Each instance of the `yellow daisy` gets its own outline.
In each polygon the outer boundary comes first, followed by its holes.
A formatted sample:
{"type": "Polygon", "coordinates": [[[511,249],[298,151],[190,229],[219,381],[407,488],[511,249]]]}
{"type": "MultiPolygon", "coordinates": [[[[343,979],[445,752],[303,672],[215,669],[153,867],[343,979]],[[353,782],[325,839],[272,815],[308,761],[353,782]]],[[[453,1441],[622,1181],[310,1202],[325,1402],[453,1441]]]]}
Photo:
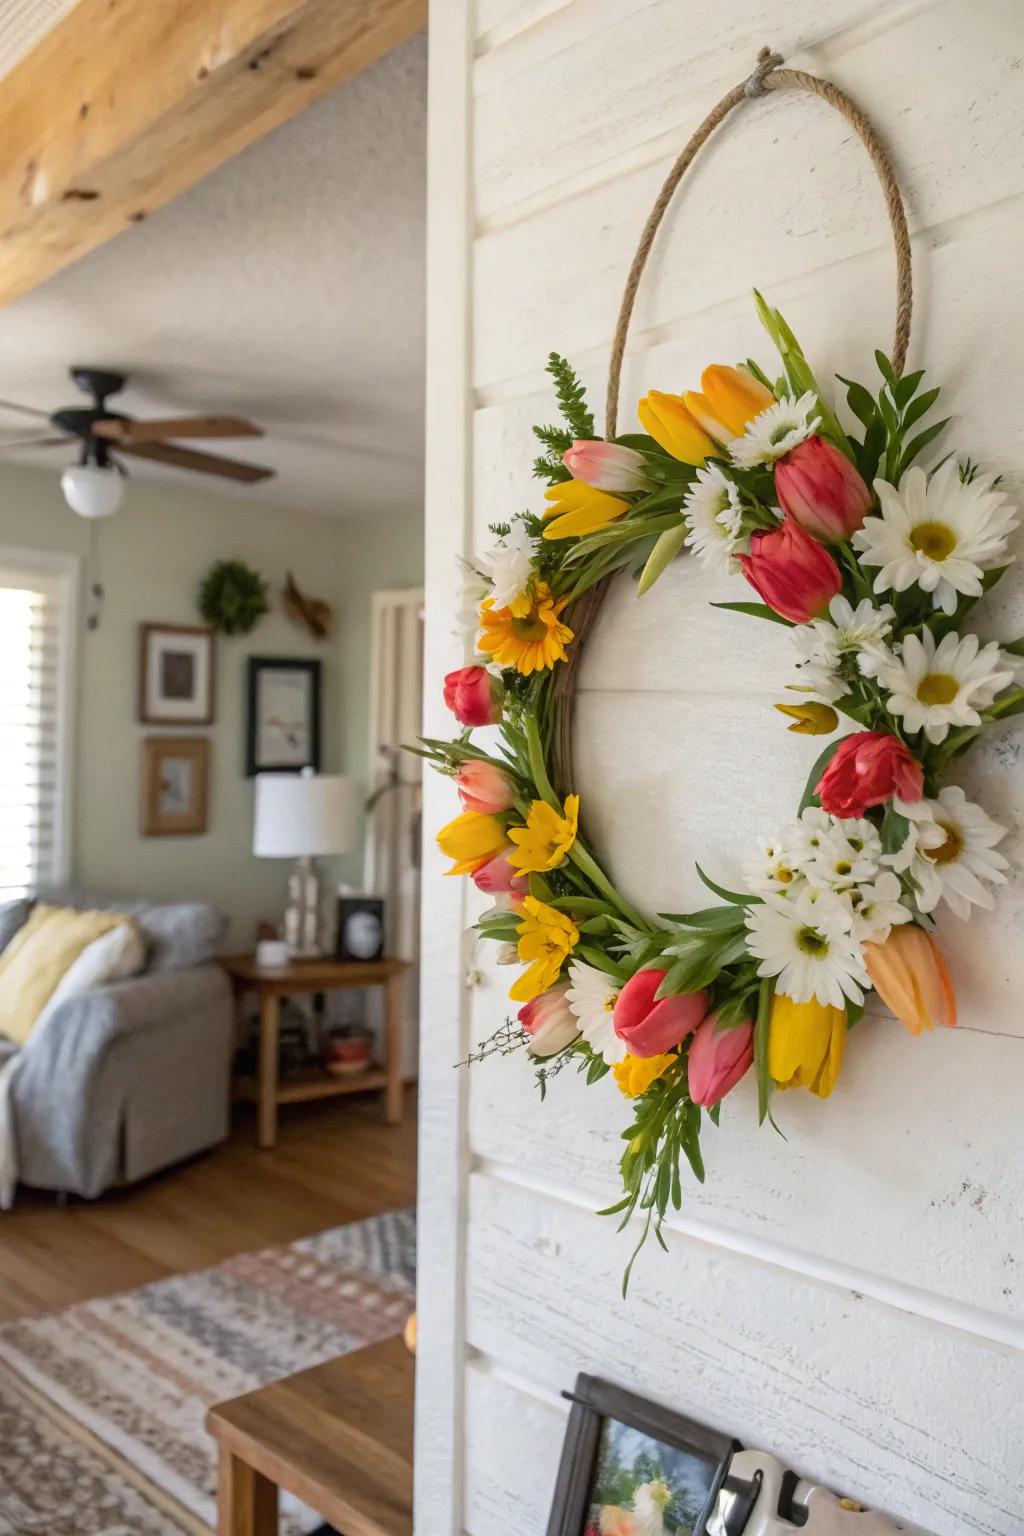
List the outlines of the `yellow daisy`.
{"type": "Polygon", "coordinates": [[[556,662],[566,660],[565,646],[574,638],[571,629],[560,621],[559,616],[569,598],[553,599],[548,583],[538,582],[532,589],[529,606],[523,614],[517,614],[510,608],[494,609],[490,598],[481,607],[481,632],[478,642],[479,650],[490,656],[502,667],[514,667],[525,676],[554,666],[556,662]]]}
{"type": "Polygon", "coordinates": [[[612,1071],[616,1082],[621,1092],[626,1096],[632,1098],[640,1096],[678,1060],[678,1055],[674,1053],[641,1058],[628,1054],[620,1061],[613,1064],[612,1071]]]}
{"type": "Polygon", "coordinates": [[[571,480],[551,486],[544,494],[545,499],[553,504],[544,510],[544,518],[549,520],[543,530],[543,537],[548,540],[583,536],[598,531],[621,518],[629,509],[629,502],[580,481],[571,480]]]}
{"type": "Polygon", "coordinates": [[[546,802],[538,800],[533,802],[525,827],[509,827],[508,836],[518,847],[509,856],[509,862],[523,873],[550,871],[563,862],[577,835],[579,800],[578,795],[568,795],[565,800],[563,817],[546,802]]]}
{"type": "Polygon", "coordinates": [[[555,983],[567,958],[579,941],[579,930],[569,917],[535,898],[527,896],[522,903],[522,919],[518,926],[518,958],[529,967],[517,980],[509,992],[510,999],[522,1003],[530,1002],[555,983]]]}

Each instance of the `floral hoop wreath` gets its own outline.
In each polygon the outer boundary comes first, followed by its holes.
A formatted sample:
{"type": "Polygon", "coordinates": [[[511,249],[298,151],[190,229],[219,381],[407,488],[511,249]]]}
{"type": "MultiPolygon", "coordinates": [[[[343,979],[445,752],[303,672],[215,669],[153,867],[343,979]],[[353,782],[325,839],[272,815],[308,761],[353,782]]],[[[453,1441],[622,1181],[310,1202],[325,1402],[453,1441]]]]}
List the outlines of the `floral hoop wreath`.
{"type": "Polygon", "coordinates": [[[626,289],[614,343],[604,440],[598,437],[574,370],[554,353],[548,362],[565,426],[534,428],[546,452],[534,464],[547,506],[492,528],[497,545],[474,564],[471,613],[478,660],[445,678],[445,699],[464,729],[455,741],[424,740],[420,752],[455,780],[464,811],[439,832],[439,847],[495,901],[476,923],[503,963],[522,965],[508,993],[518,1011],[470,1059],[527,1050],[541,1086],[571,1064],[593,1085],[609,1075],[630,1104],[620,1167],[625,1195],[608,1213],[644,1217],[640,1243],[681,1203],[680,1158],[703,1180],[700,1127],[748,1070],[755,1071],[762,1124],[777,1086],[830,1095],[870,988],[910,1032],[957,1024],[954,987],[933,932],[935,913],[990,906],[1008,863],[996,849],[1005,831],[946,778],[959,756],[983,733],[1024,709],[1017,677],[1024,641],[982,643],[966,621],[1006,568],[1017,518],[995,478],[949,452],[928,472],[917,462],[948,423],[920,424],[939,398],[919,371],[903,375],[911,306],[909,240],[893,169],[865,117],[832,83],[778,68],[779,57],[762,52],[756,72],[717,105],[679,157],[646,226],[626,289]],[[631,572],[642,595],[685,550],[714,571],[742,573],[760,600],[715,605],[789,628],[795,653],[790,701],[777,705],[793,732],[833,737],[843,716],[847,734],[829,741],[811,769],[796,818],[749,852],[743,890],[727,890],[697,866],[717,902],[693,913],[642,914],[624,898],[582,835],[570,743],[573,681],[583,645],[612,576],[631,572]],[[636,288],[657,227],[682,175],[707,136],[743,99],[786,87],[811,91],[841,111],[867,146],[883,184],[898,262],[897,334],[892,359],[877,351],[878,390],[842,377],[854,430],[844,429],[788,324],[755,292],[757,312],[782,362],[774,380],[755,362],[705,368],[699,392],[649,392],[637,407],[642,434],[615,435],[619,369],[636,288]],[[480,745],[471,732],[496,726],[480,745]]]}

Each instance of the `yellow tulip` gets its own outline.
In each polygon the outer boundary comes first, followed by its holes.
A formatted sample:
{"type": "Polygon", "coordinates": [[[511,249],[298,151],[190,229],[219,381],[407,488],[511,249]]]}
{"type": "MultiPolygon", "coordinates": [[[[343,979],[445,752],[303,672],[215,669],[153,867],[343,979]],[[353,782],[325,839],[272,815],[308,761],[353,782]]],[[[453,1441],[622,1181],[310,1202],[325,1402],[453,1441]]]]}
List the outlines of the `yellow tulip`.
{"type": "Polygon", "coordinates": [[[543,538],[558,539],[583,536],[598,531],[621,518],[629,509],[628,502],[576,479],[551,486],[543,495],[550,504],[542,515],[549,520],[543,530],[543,538]]]}
{"type": "Polygon", "coordinates": [[[768,1073],[781,1088],[806,1086],[819,1097],[829,1097],[842,1067],[847,1031],[845,1010],[815,1002],[798,1003],[778,992],[774,998],[769,1027],[768,1050],[768,1073]]]}
{"type": "Polygon", "coordinates": [[[508,835],[517,848],[509,856],[509,862],[522,873],[543,872],[550,871],[562,863],[576,840],[578,825],[579,796],[570,794],[565,800],[563,817],[544,801],[534,801],[524,827],[510,827],[508,835]]]}
{"type": "Polygon", "coordinates": [[[681,396],[651,390],[638,404],[638,417],[645,431],[668,453],[682,462],[696,466],[702,464],[708,456],[718,452],[716,444],[689,412],[681,396]]]}
{"type": "Polygon", "coordinates": [[[830,705],[811,701],[800,705],[776,704],[775,709],[790,718],[794,723],[787,727],[790,732],[814,736],[830,734],[838,727],[838,715],[830,705]]]}
{"type": "Polygon", "coordinates": [[[627,1097],[634,1098],[641,1095],[679,1059],[677,1054],[671,1053],[642,1058],[627,1054],[623,1060],[614,1064],[612,1069],[615,1080],[621,1092],[627,1097]]]}
{"type": "Polygon", "coordinates": [[[720,444],[728,443],[735,435],[713,413],[707,400],[703,394],[697,391],[685,391],[682,397],[684,405],[701,427],[706,432],[720,444]]]}
{"type": "Polygon", "coordinates": [[[442,853],[456,861],[452,868],[445,873],[453,875],[471,874],[509,847],[510,843],[503,822],[493,815],[469,811],[458,816],[441,829],[436,840],[442,853]]]}
{"type": "Polygon", "coordinates": [[[702,390],[709,412],[726,427],[731,438],[741,436],[747,426],[755,417],[775,403],[774,394],[745,370],[723,365],[711,365],[704,370],[701,379],[702,390]]]}
{"type": "Polygon", "coordinates": [[[579,930],[567,915],[532,897],[525,897],[522,903],[521,920],[518,925],[518,957],[528,968],[517,980],[509,992],[510,1000],[527,1004],[556,983],[566,960],[579,941],[579,930]]]}

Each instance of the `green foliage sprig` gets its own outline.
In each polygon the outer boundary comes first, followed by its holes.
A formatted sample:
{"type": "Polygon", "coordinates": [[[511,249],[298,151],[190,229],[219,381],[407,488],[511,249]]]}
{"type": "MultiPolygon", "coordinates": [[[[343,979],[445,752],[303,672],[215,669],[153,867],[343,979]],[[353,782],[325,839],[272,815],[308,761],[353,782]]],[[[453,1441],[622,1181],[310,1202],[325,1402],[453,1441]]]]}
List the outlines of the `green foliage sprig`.
{"type": "Polygon", "coordinates": [[[198,595],[199,611],[204,620],[216,630],[227,635],[248,634],[269,610],[268,584],[256,571],[243,562],[235,560],[223,560],[215,563],[202,580],[198,595]]]}
{"type": "Polygon", "coordinates": [[[557,402],[566,427],[549,425],[533,427],[533,433],[548,451],[534,461],[533,471],[535,476],[554,484],[568,480],[571,476],[562,463],[562,456],[574,441],[594,438],[594,418],[587,405],[584,387],[569,362],[553,351],[549,356],[546,369],[554,381],[557,402]]]}

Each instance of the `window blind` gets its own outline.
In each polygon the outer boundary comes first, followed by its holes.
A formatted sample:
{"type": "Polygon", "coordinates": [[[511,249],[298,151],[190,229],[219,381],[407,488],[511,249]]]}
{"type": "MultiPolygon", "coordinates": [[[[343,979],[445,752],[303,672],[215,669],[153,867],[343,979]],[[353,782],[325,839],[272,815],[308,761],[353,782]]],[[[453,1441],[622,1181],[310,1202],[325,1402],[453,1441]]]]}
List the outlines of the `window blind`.
{"type": "Polygon", "coordinates": [[[63,879],[66,874],[65,775],[68,741],[67,665],[69,609],[71,584],[67,575],[1,562],[0,567],[0,901],[63,879]]]}

